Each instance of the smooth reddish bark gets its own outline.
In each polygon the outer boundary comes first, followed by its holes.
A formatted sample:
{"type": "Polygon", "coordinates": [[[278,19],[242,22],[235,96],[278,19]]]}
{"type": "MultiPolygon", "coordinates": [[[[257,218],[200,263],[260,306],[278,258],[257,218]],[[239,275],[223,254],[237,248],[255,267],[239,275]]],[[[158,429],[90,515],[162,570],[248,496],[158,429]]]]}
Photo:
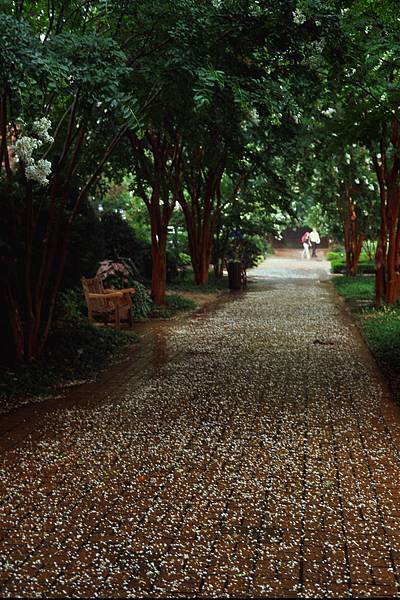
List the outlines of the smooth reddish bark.
{"type": "Polygon", "coordinates": [[[400,259],[400,188],[399,183],[400,161],[400,133],[398,121],[393,117],[391,125],[390,143],[393,156],[390,165],[388,164],[386,135],[384,130],[380,144],[380,156],[373,156],[373,162],[378,181],[380,193],[380,230],[375,259],[376,267],[375,302],[378,307],[384,298],[388,304],[396,303],[400,295],[400,275],[399,271],[400,259]]]}
{"type": "Polygon", "coordinates": [[[174,196],[170,191],[177,161],[179,157],[180,149],[179,143],[171,144],[163,135],[148,131],[144,139],[139,139],[133,130],[129,130],[127,134],[130,142],[136,167],[138,192],[145,203],[149,214],[151,230],[152,275],[151,284],[151,294],[153,301],[156,305],[165,305],[166,283],[166,252],[168,228],[175,204],[174,196]],[[151,158],[148,151],[149,147],[151,151],[151,158]]]}
{"type": "Polygon", "coordinates": [[[187,196],[180,187],[177,191],[177,199],[182,208],[187,226],[189,250],[196,285],[205,285],[208,281],[215,225],[222,206],[221,201],[220,186],[225,166],[226,157],[224,155],[213,168],[203,169],[201,164],[196,165],[195,173],[190,175],[186,172],[186,184],[187,196]]]}
{"type": "Polygon", "coordinates": [[[350,189],[347,189],[344,210],[344,237],[346,257],[346,271],[348,275],[355,276],[357,272],[359,260],[362,248],[362,245],[365,239],[365,234],[358,231],[358,226],[356,210],[356,206],[352,198],[350,189]]]}

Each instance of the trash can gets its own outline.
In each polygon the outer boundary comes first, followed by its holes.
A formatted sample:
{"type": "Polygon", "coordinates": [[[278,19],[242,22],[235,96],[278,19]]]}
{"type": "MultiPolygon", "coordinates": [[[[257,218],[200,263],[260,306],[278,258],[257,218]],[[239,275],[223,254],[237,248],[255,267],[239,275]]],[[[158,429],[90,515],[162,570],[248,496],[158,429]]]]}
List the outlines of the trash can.
{"type": "Polygon", "coordinates": [[[227,262],[228,280],[229,290],[241,290],[241,262],[227,262]]]}

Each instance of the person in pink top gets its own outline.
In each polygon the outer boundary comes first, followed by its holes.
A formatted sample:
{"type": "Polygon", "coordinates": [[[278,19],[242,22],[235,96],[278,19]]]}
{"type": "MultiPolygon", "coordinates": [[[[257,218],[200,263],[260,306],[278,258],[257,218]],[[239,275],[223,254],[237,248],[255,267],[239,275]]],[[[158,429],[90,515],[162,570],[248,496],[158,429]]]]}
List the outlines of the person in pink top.
{"type": "Polygon", "coordinates": [[[310,234],[307,230],[301,238],[301,242],[303,246],[303,250],[301,256],[304,259],[310,259],[310,250],[309,252],[310,244],[310,239],[309,241],[310,234]]]}

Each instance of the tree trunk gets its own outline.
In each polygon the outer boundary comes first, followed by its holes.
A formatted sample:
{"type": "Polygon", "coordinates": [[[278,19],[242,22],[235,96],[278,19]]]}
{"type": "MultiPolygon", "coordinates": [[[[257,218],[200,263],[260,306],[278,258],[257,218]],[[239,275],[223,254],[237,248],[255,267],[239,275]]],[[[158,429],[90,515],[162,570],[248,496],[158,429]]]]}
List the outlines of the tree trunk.
{"type": "Polygon", "coordinates": [[[346,274],[349,276],[355,276],[357,273],[359,260],[365,236],[363,233],[359,233],[358,228],[356,209],[356,206],[351,197],[351,190],[348,188],[345,193],[346,197],[344,212],[344,238],[346,258],[346,274]]]}
{"type": "Polygon", "coordinates": [[[350,271],[351,276],[355,276],[357,273],[360,256],[362,249],[363,243],[365,239],[365,235],[360,233],[357,237],[355,234],[354,238],[352,250],[351,265],[351,273],[350,271]]]}
{"type": "Polygon", "coordinates": [[[161,132],[148,131],[144,139],[139,139],[135,132],[129,128],[127,135],[132,147],[134,160],[136,161],[136,171],[138,191],[146,206],[150,217],[151,235],[152,269],[151,294],[153,301],[156,305],[164,305],[166,290],[166,251],[168,227],[176,201],[172,181],[172,173],[177,173],[179,166],[180,144],[174,144],[161,132]],[[150,198],[145,187],[150,187],[152,191],[150,198]],[[149,148],[151,148],[152,159],[150,157],[149,148]],[[173,163],[167,168],[169,160],[173,163]]]}
{"type": "Polygon", "coordinates": [[[189,248],[191,252],[191,258],[195,281],[196,285],[206,285],[208,282],[212,245],[212,233],[210,230],[210,224],[202,222],[198,227],[196,238],[200,238],[200,242],[193,238],[193,233],[188,230],[189,248]]]}
{"type": "Polygon", "coordinates": [[[381,156],[379,161],[377,155],[373,155],[373,163],[377,178],[379,187],[380,201],[380,227],[375,256],[375,306],[379,307],[384,299],[386,291],[386,262],[387,240],[387,224],[386,205],[387,191],[385,183],[385,176],[386,150],[383,137],[380,143],[380,152],[381,156]]]}
{"type": "Polygon", "coordinates": [[[172,212],[172,209],[165,201],[161,207],[160,200],[160,188],[155,185],[150,199],[145,201],[149,212],[151,228],[152,277],[151,282],[151,297],[156,305],[165,305],[166,283],[166,253],[168,226],[172,212]]]}
{"type": "Polygon", "coordinates": [[[165,304],[166,284],[166,244],[155,243],[157,244],[152,244],[152,271],[151,290],[151,294],[154,304],[159,306],[165,304]]]}
{"type": "Polygon", "coordinates": [[[192,196],[192,202],[190,206],[181,192],[177,198],[183,210],[187,227],[188,242],[195,282],[198,286],[206,285],[208,281],[213,239],[214,227],[220,206],[214,206],[213,203],[214,198],[207,194],[204,200],[204,208],[200,211],[199,198],[192,196]]]}

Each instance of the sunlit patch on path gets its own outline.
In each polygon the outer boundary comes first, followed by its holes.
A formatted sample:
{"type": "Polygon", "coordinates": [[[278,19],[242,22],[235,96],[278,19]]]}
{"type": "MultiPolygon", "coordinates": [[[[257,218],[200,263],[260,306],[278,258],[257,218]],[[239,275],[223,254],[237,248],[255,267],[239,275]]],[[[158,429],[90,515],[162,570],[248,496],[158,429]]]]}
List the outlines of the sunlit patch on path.
{"type": "Polygon", "coordinates": [[[67,402],[22,410],[0,420],[2,434],[0,587],[2,596],[195,597],[263,596],[268,597],[373,597],[398,595],[400,570],[399,494],[400,458],[398,436],[400,420],[354,327],[343,315],[327,280],[326,263],[275,258],[250,274],[250,288],[212,311],[151,330],[134,358],[97,384],[75,391],[67,402]]]}

